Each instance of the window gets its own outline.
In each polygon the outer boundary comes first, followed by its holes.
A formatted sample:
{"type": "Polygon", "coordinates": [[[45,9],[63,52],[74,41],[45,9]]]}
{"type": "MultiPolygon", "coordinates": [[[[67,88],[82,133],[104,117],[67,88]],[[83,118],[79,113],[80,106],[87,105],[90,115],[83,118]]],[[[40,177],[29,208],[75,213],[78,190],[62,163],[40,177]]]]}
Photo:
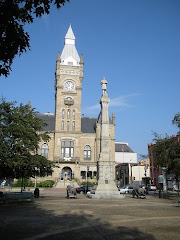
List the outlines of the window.
{"type": "Polygon", "coordinates": [[[48,146],[45,142],[43,145],[42,143],[41,150],[41,155],[45,157],[46,158],[48,158],[49,147],[48,146]]]}
{"type": "Polygon", "coordinates": [[[65,111],[66,110],[62,109],[62,119],[64,119],[65,111]]]}
{"type": "Polygon", "coordinates": [[[64,121],[62,121],[61,124],[61,130],[64,130],[64,121]]]}
{"type": "Polygon", "coordinates": [[[70,109],[68,109],[67,112],[67,119],[70,119],[70,109]]]}
{"type": "Polygon", "coordinates": [[[66,158],[73,157],[74,153],[74,142],[72,141],[62,141],[61,146],[61,156],[62,158],[66,158]]]}
{"type": "Polygon", "coordinates": [[[67,121],[67,129],[69,132],[69,121],[67,121]]]}
{"type": "Polygon", "coordinates": [[[87,144],[84,148],[84,159],[87,160],[91,160],[91,147],[88,145],[87,144]]]}
{"type": "Polygon", "coordinates": [[[72,130],[75,130],[75,121],[73,121],[72,126],[72,130]]]}
{"type": "Polygon", "coordinates": [[[73,110],[73,120],[75,120],[75,110],[73,110]]]}
{"type": "Polygon", "coordinates": [[[86,179],[86,171],[81,171],[81,175],[82,179],[86,179]]]}

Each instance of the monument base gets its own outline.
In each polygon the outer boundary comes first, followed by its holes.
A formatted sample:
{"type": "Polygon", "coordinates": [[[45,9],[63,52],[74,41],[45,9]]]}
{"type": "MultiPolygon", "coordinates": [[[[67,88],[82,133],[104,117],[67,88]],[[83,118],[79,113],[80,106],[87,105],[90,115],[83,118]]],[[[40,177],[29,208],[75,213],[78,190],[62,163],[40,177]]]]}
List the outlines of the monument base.
{"type": "Polygon", "coordinates": [[[122,196],[119,192],[115,192],[114,191],[110,192],[95,192],[95,194],[91,194],[90,192],[87,193],[87,197],[94,199],[121,199],[125,198],[123,194],[122,196]]]}
{"type": "Polygon", "coordinates": [[[94,194],[93,194],[89,192],[88,191],[87,195],[89,198],[98,199],[123,199],[124,197],[124,195],[121,195],[116,186],[114,182],[115,181],[108,181],[108,184],[104,184],[104,181],[99,181],[98,184],[97,188],[94,194]]]}

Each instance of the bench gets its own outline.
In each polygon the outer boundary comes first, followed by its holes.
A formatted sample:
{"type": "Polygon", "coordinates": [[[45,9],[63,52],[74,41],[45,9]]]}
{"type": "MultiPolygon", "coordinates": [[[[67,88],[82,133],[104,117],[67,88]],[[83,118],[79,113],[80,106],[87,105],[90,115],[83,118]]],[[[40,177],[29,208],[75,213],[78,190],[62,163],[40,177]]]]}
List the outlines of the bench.
{"type": "Polygon", "coordinates": [[[34,197],[33,193],[31,192],[4,192],[2,193],[1,191],[0,197],[0,201],[13,200],[21,200],[28,199],[32,200],[34,197]]]}

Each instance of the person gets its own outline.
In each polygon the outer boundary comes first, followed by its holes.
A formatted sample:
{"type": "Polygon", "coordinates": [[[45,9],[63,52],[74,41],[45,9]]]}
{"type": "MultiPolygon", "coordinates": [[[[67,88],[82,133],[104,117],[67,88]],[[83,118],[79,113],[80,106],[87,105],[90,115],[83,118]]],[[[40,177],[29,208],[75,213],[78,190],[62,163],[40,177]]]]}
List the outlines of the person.
{"type": "Polygon", "coordinates": [[[134,199],[135,195],[138,199],[138,188],[136,184],[136,187],[134,187],[132,193],[134,199]]]}
{"type": "Polygon", "coordinates": [[[35,198],[39,198],[39,188],[36,188],[34,191],[34,196],[35,198]]]}

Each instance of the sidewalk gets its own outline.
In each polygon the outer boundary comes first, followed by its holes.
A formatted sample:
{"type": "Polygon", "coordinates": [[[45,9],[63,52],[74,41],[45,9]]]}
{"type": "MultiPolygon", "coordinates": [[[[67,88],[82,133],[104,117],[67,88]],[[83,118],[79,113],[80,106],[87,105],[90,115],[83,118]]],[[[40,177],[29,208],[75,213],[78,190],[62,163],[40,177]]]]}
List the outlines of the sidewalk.
{"type": "Polygon", "coordinates": [[[0,230],[2,239],[32,240],[43,239],[58,240],[56,239],[67,240],[99,240],[103,239],[110,240],[158,240],[178,240],[180,235],[180,210],[173,201],[165,199],[161,199],[151,196],[147,196],[147,199],[133,199],[129,194],[125,199],[117,200],[88,199],[85,195],[78,194],[78,199],[67,199],[64,191],[51,189],[48,196],[40,195],[40,199],[36,199],[32,202],[24,202],[19,203],[15,202],[10,204],[0,205],[0,230]],[[56,193],[59,195],[51,195],[51,193],[56,193]]]}

